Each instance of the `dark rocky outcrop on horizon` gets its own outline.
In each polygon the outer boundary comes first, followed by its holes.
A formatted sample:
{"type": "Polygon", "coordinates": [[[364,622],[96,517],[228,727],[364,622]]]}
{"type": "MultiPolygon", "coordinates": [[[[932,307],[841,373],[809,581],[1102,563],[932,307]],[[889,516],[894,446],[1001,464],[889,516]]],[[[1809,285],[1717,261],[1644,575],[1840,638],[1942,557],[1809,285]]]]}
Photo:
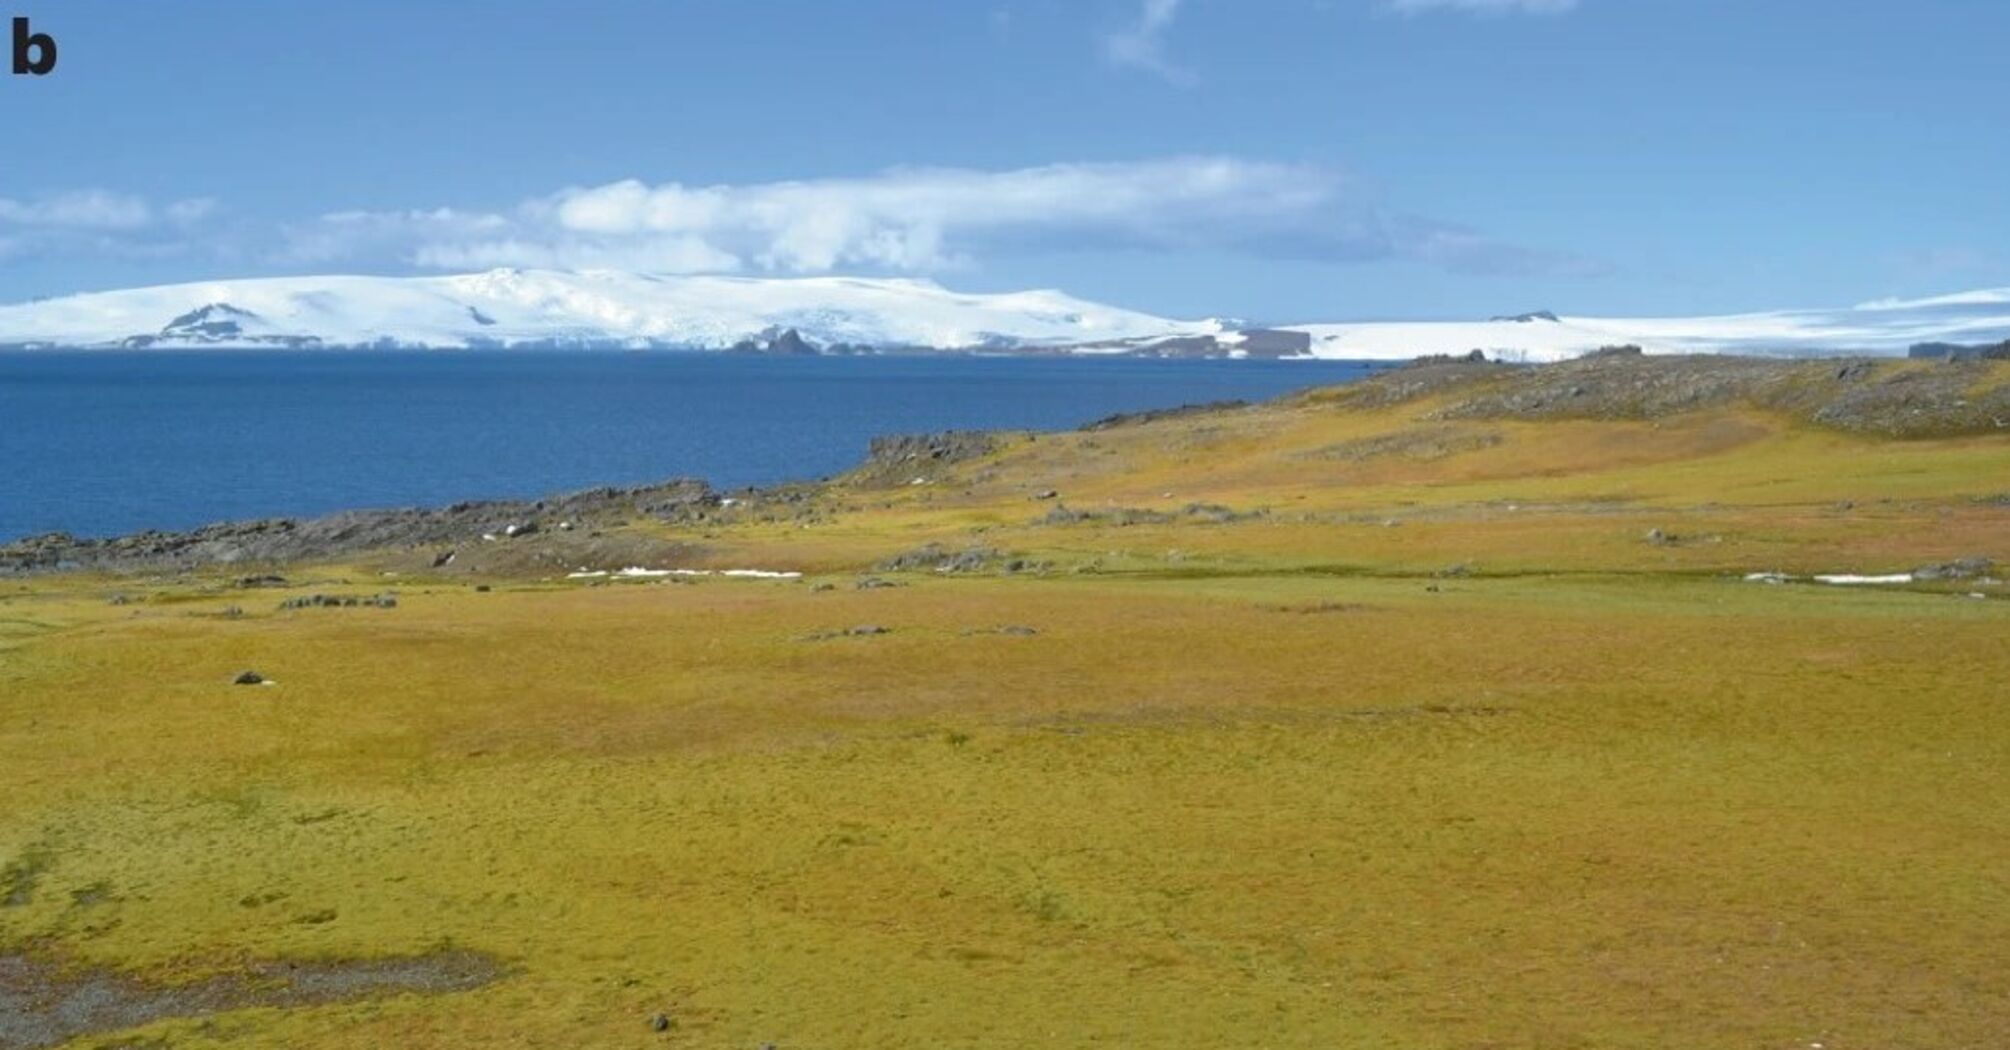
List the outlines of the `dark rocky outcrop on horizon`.
{"type": "Polygon", "coordinates": [[[1968,345],[1938,342],[1916,344],[1910,350],[1908,356],[1913,359],[1975,360],[2010,360],[2010,339],[1993,345],[1968,345]]]}

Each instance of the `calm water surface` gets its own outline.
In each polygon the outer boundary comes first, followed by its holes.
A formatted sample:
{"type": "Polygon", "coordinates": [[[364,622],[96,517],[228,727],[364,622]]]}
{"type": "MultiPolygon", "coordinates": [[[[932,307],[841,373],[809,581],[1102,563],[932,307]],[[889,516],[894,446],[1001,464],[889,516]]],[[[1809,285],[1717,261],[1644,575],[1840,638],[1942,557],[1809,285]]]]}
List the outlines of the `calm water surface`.
{"type": "Polygon", "coordinates": [[[53,530],[103,536],[150,528],[181,529],[217,520],[539,495],[605,484],[629,485],[692,475],[726,488],[829,475],[857,463],[871,435],[957,428],[1067,428],[1113,413],[1227,398],[1261,399],[1306,386],[1358,379],[1369,366],[1348,363],[893,357],[784,359],[690,354],[552,353],[0,353],[0,540],[53,530]]]}

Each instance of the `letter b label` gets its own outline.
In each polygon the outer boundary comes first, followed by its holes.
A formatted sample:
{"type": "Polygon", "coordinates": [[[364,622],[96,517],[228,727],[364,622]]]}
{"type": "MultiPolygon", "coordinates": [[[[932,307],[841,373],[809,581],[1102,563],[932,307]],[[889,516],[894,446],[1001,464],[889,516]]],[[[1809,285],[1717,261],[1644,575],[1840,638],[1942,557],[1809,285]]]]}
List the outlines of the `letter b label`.
{"type": "Polygon", "coordinates": [[[12,20],[13,60],[13,74],[44,76],[55,68],[57,61],[57,46],[55,40],[46,33],[35,33],[31,31],[29,18],[17,17],[12,20]]]}

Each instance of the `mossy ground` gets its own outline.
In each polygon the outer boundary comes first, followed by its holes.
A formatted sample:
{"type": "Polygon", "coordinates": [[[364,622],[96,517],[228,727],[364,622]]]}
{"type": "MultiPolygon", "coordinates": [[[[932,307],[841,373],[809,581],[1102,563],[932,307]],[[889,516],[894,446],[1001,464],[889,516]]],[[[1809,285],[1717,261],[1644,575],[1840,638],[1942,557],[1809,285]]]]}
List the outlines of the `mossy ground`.
{"type": "Polygon", "coordinates": [[[540,579],[449,580],[408,572],[398,557],[302,571],[293,590],[232,591],[217,578],[39,578],[0,585],[0,895],[0,946],[183,980],[263,959],[398,956],[451,945],[499,956],[515,975],[480,991],[172,1021],[78,1045],[156,1038],[173,1047],[927,1047],[1978,1048],[2010,1043],[2010,604],[2001,586],[1969,582],[1888,591],[1744,583],[1745,571],[1897,571],[1958,556],[2010,557],[2010,438],[1899,442],[1840,436],[1740,410],[1640,422],[1459,423],[1499,439],[1446,441],[1415,404],[1358,412],[1307,401],[1087,434],[1041,436],[893,489],[831,489],[818,523],[729,521],[690,532],[714,567],[802,568],[808,581],[593,584],[540,579]],[[991,547],[1052,565],[1045,576],[903,574],[893,589],[853,590],[853,574],[923,542],[991,547]],[[287,595],[344,588],[398,587],[399,608],[275,610],[287,595]],[[1077,510],[1157,509],[1171,522],[1037,524],[1057,501],[1077,510]],[[1220,524],[1181,511],[1193,502],[1263,513],[1220,524]],[[804,640],[864,623],[889,634],[804,640]],[[278,685],[231,686],[250,667],[278,685]]]}

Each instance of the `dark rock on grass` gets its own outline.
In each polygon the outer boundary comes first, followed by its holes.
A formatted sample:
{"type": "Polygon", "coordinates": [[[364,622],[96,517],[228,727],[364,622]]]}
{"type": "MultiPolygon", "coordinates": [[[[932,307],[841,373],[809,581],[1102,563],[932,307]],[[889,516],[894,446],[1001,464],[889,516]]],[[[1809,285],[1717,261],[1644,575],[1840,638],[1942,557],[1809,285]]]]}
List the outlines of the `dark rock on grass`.
{"type": "Polygon", "coordinates": [[[981,458],[997,450],[1001,445],[1000,435],[978,431],[946,431],[932,434],[882,436],[871,439],[866,462],[848,475],[854,483],[870,487],[908,484],[915,476],[918,469],[933,466],[944,466],[981,458]]]}
{"type": "Polygon", "coordinates": [[[932,543],[882,561],[875,568],[880,572],[931,571],[943,573],[957,573],[981,571],[1004,557],[1003,552],[987,547],[975,547],[953,552],[938,544],[932,543]]]}
{"type": "Polygon", "coordinates": [[[669,1031],[674,1024],[668,1014],[658,1013],[648,1019],[647,1026],[651,1032],[662,1033],[669,1031]]]}
{"type": "Polygon", "coordinates": [[[242,672],[233,679],[233,684],[243,686],[252,686],[265,684],[266,679],[256,671],[248,670],[242,672]]]}
{"type": "Polygon", "coordinates": [[[1112,414],[1083,426],[1083,431],[1099,431],[1139,425],[1158,421],[1237,410],[1249,407],[1249,402],[1241,400],[1221,400],[1212,402],[1189,404],[1167,409],[1112,414]]]}
{"type": "Polygon", "coordinates": [[[1913,575],[1915,579],[1922,581],[1975,579],[1989,575],[1994,569],[1993,560],[1982,557],[1968,557],[1945,563],[1926,566],[1914,570],[1913,575]]]}
{"type": "Polygon", "coordinates": [[[279,604],[280,611],[287,611],[311,608],[343,608],[372,607],[384,609],[396,608],[398,604],[396,596],[388,592],[367,597],[314,594],[288,599],[279,604]]]}
{"type": "Polygon", "coordinates": [[[274,574],[263,574],[243,577],[235,581],[235,586],[242,589],[253,589],[285,586],[288,582],[285,577],[274,574]]]}
{"type": "Polygon", "coordinates": [[[1034,524],[1050,526],[1071,525],[1095,520],[1094,512],[1076,511],[1064,505],[1057,505],[1040,518],[1035,520],[1034,524]]]}
{"type": "Polygon", "coordinates": [[[807,642],[824,641],[852,637],[871,637],[888,635],[892,633],[891,629],[878,625],[860,625],[848,629],[819,632],[803,636],[799,640],[807,642]]]}
{"type": "MultiPolygon", "coordinates": [[[[1312,602],[1288,605],[1265,606],[1271,611],[1308,615],[1319,614],[1349,614],[1376,611],[1376,607],[1366,604],[1325,599],[1312,602]]],[[[1434,585],[1430,590],[1436,590],[1434,585]]]]}
{"type": "Polygon", "coordinates": [[[1177,512],[1162,511],[1146,508],[1124,507],[1101,510],[1078,510],[1058,504],[1032,523],[1036,525],[1057,526],[1081,524],[1101,524],[1122,527],[1141,525],[1169,524],[1185,520],[1211,524],[1224,524],[1266,518],[1270,513],[1265,509],[1243,512],[1222,505],[1196,502],[1187,504],[1177,512]]]}
{"type": "Polygon", "coordinates": [[[1092,523],[1126,526],[1170,523],[1178,519],[1173,513],[1141,508],[1118,508],[1096,511],[1082,511],[1069,508],[1064,505],[1057,505],[1034,523],[1041,525],[1064,525],[1092,523]]]}
{"type": "Polygon", "coordinates": [[[1267,517],[1267,512],[1262,510],[1251,512],[1239,512],[1225,505],[1197,502],[1188,504],[1182,508],[1180,513],[1186,518],[1210,524],[1227,524],[1259,518],[1267,517]]]}
{"type": "Polygon", "coordinates": [[[997,635],[1013,637],[1030,637],[1037,636],[1040,632],[1034,628],[1022,625],[1005,625],[1000,627],[967,629],[960,633],[966,636],[985,635],[997,635]]]}
{"type": "MultiPolygon", "coordinates": [[[[1903,438],[1942,437],[2010,431],[2010,386],[1987,360],[1958,361],[1930,369],[1874,361],[1790,360],[1695,355],[1588,358],[1547,366],[1514,368],[1472,377],[1428,418],[1440,420],[1519,419],[1653,420],[1692,411],[1750,406],[1835,430],[1903,438]]],[[[1373,377],[1330,399],[1338,403],[1392,403],[1422,393],[1397,391],[1384,377],[1373,377]]]]}

